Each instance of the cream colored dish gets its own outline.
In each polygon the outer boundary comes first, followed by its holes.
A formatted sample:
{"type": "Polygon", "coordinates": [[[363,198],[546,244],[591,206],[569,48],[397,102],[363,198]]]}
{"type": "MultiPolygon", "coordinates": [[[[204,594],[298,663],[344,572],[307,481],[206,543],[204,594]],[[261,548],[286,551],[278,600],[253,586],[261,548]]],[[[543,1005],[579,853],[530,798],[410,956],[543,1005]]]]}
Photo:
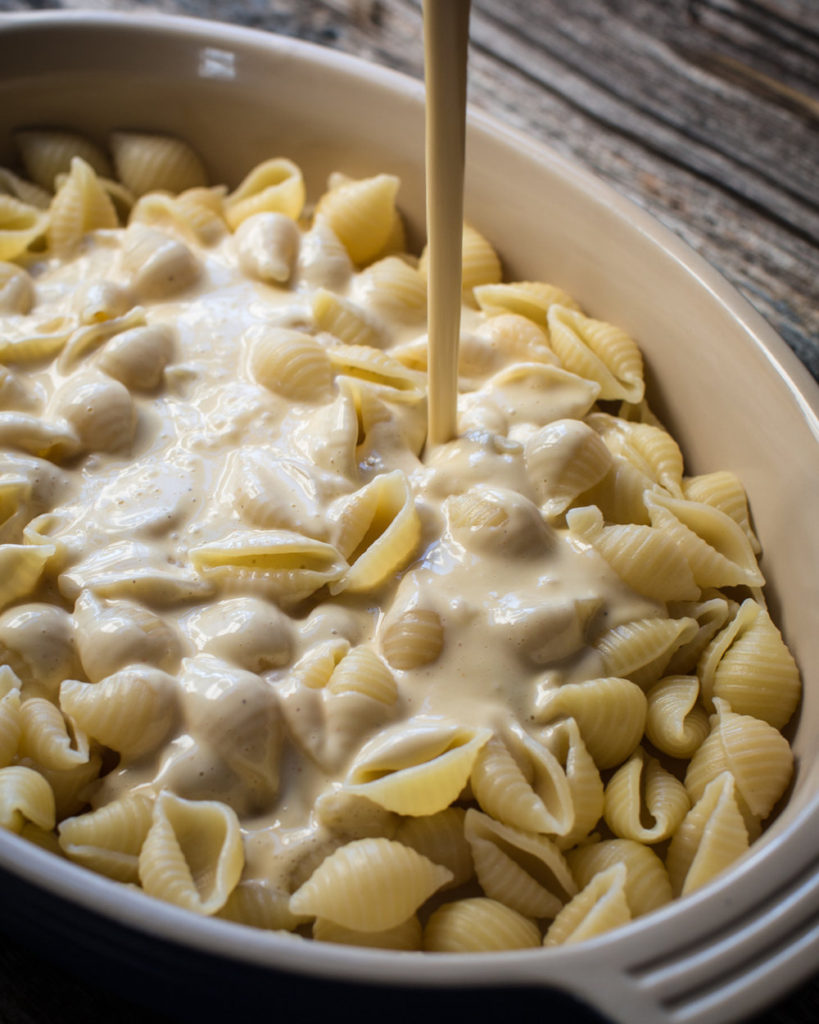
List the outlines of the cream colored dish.
{"type": "MultiPolygon", "coordinates": [[[[817,766],[811,740],[817,730],[816,640],[811,629],[817,597],[815,581],[804,578],[804,565],[815,564],[817,539],[810,533],[819,499],[814,467],[817,453],[816,387],[782,344],[719,277],[649,219],[574,168],[492,124],[474,118],[469,139],[467,215],[497,245],[511,277],[552,280],[571,291],[592,314],[621,324],[639,341],[648,361],[651,402],[679,439],[695,472],[730,466],[746,483],[763,549],[769,597],[803,672],[806,695],[794,739],[798,765],[793,795],[772,828],[728,876],[681,903],[580,949],[438,959],[312,947],[307,954],[274,936],[256,936],[217,922],[191,920],[166,907],[145,909],[141,901],[26,849],[24,862],[16,840],[0,837],[4,865],[54,893],[103,909],[127,925],[237,960],[347,980],[455,985],[528,983],[564,988],[621,1019],[724,1019],[747,1012],[810,970],[815,955],[816,871],[811,859],[817,836],[817,766]]],[[[0,88],[0,139],[22,124],[60,124],[101,135],[114,126],[146,126],[188,138],[204,156],[214,179],[235,183],[250,165],[273,152],[285,151],[304,167],[310,191],[317,195],[329,171],[340,167],[352,175],[388,170],[403,177],[402,208],[418,226],[422,207],[422,98],[417,85],[375,68],[274,38],[176,21],[81,17],[7,18],[0,40],[0,59],[7,72],[0,88]],[[177,118],[157,101],[164,91],[173,89],[177,118]],[[367,125],[385,125],[383,137],[368,139],[367,125]],[[98,98],[99,75],[106,75],[105,101],[98,98]],[[275,96],[287,95],[287,105],[277,111],[275,96]],[[150,74],[141,60],[150,49],[150,74]]]]}

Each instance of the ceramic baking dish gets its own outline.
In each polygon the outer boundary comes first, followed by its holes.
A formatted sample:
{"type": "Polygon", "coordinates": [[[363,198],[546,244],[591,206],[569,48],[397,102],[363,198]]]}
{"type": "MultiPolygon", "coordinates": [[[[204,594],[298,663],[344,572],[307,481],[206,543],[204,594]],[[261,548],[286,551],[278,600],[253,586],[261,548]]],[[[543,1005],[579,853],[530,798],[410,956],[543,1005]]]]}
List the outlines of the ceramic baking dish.
{"type": "MultiPolygon", "coordinates": [[[[485,1007],[514,1004],[540,990],[554,1012],[580,1003],[621,1022],[725,1022],[757,1011],[813,971],[819,960],[819,637],[815,624],[819,598],[819,388],[783,343],[733,288],[674,235],[574,164],[483,116],[472,114],[468,134],[466,216],[498,246],[509,278],[553,280],[574,295],[591,314],[619,324],[638,340],[646,356],[651,404],[681,443],[692,472],[731,467],[745,483],[762,545],[769,603],[803,671],[804,701],[791,730],[797,763],[794,785],[774,823],[733,869],[693,895],[603,937],[572,948],[496,954],[435,956],[335,947],[195,917],[62,862],[8,834],[0,834],[4,926],[79,969],[178,1012],[198,1006],[252,1007],[337,992],[392,1006],[394,1020],[426,1003],[463,1006],[469,992],[485,1007]]],[[[400,202],[417,240],[423,236],[423,91],[420,83],[373,65],[285,38],[188,19],[81,14],[5,15],[0,20],[0,164],[11,155],[11,130],[24,125],[69,126],[101,139],[113,128],[151,129],[184,136],[203,156],[214,180],[234,183],[258,160],[284,152],[303,166],[310,193],[317,196],[332,169],[358,175],[388,170],[403,178],[400,202]]]]}

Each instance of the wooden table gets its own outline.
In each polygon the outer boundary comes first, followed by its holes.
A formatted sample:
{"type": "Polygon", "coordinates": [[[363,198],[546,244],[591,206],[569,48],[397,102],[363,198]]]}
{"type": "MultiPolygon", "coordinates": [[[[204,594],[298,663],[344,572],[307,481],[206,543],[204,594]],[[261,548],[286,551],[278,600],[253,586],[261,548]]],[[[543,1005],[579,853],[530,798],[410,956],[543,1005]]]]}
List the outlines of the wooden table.
{"type": "MultiPolygon", "coordinates": [[[[578,160],[683,237],[746,296],[819,380],[819,4],[814,0],[506,0],[473,0],[469,93],[472,104],[578,160]]],[[[389,65],[418,78],[424,74],[419,0],[2,0],[0,12],[54,7],[160,11],[213,18],[295,36],[389,65]]],[[[129,1024],[160,1018],[60,975],[26,951],[4,941],[0,946],[0,1022],[11,1024],[113,1020],[129,1024]]],[[[754,1024],[789,1024],[819,1021],[819,975],[756,1019],[754,1024]]]]}

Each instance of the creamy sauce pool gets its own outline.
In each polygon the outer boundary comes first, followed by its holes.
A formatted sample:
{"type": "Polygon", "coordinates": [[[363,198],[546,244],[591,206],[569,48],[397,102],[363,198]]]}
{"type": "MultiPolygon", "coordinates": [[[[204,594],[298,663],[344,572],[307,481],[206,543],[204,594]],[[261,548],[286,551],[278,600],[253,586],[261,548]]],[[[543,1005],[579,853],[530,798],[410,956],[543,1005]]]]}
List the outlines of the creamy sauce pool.
{"type": "MultiPolygon", "coordinates": [[[[337,373],[320,399],[298,402],[283,397],[254,379],[249,359],[254,337],[283,328],[310,333],[331,350],[341,343],[316,329],[312,308],[316,288],[331,280],[334,292],[357,303],[378,322],[384,351],[406,355],[426,343],[424,320],[409,322],[375,304],[366,271],[342,274],[313,232],[304,235],[289,286],[277,288],[250,279],[241,268],[249,256],[233,235],[206,249],[186,241],[201,269],[197,282],[174,298],[144,303],[146,325],[167,328],[171,356],[157,388],[130,391],[137,423],[130,448],[66,460],[58,472],[55,509],[43,530],[67,552],[56,598],[68,608],[91,606],[79,630],[102,609],[130,599],[156,612],[175,637],[181,714],[174,731],[156,752],[113,769],[92,797],[96,807],[136,787],[169,787],[185,797],[222,799],[239,811],[246,833],[247,877],[282,878],[291,868],[286,852],[320,844],[324,830],[312,813],[318,799],[339,789],[366,743],[384,727],[431,718],[477,727],[531,722],[537,688],[557,672],[562,679],[593,676],[596,665],[584,638],[591,620],[607,628],[662,610],[626,587],[592,549],[543,521],[523,460],[525,438],[581,401],[570,382],[538,397],[536,418],[511,385],[493,387],[492,371],[462,379],[460,438],[421,451],[406,440],[423,434],[425,403],[382,402],[368,436],[358,421],[352,437],[329,429],[349,401],[344,375],[337,373]],[[422,534],[409,562],[371,593],[331,595],[326,585],[304,598],[273,595],[264,582],[210,577],[192,566],[190,551],[256,525],[248,513],[254,495],[269,495],[279,522],[332,545],[335,526],[332,509],[376,476],[397,470],[406,475],[422,534]],[[407,608],[437,613],[443,631],[441,652],[424,665],[392,669],[399,695],[388,715],[334,751],[332,769],[315,753],[327,740],[312,690],[299,684],[298,666],[322,645],[371,643],[383,658],[385,630],[407,608]],[[489,533],[463,524],[453,499],[481,486],[507,518],[489,533]],[[279,742],[268,750],[248,725],[269,717],[279,742]],[[259,762],[251,772],[236,772],[235,750],[259,762]],[[507,436],[481,425],[506,419],[507,436]],[[259,784],[253,771],[279,776],[259,784]]],[[[92,285],[128,296],[134,277],[122,267],[123,231],[89,235],[76,259],[64,265],[52,261],[35,268],[37,321],[74,317],[91,302],[92,285]]],[[[45,418],[58,423],[66,383],[101,376],[93,366],[106,344],[90,350],[65,378],[57,362],[25,377],[28,390],[45,401],[45,418]]],[[[463,344],[498,369],[487,319],[469,305],[462,309],[463,344]]],[[[123,626],[110,623],[110,643],[120,643],[123,626]]]]}

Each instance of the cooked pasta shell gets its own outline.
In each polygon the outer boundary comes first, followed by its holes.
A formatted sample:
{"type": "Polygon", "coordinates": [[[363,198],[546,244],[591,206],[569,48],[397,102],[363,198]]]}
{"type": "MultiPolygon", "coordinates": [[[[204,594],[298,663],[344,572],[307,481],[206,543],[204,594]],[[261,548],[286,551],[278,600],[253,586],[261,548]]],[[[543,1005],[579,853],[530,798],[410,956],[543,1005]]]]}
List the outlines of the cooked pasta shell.
{"type": "Polygon", "coordinates": [[[610,675],[628,678],[645,689],[658,679],[676,649],[693,638],[698,630],[696,620],[687,618],[675,619],[656,618],[652,617],[622,624],[607,631],[595,640],[593,648],[602,658],[603,670],[610,675]]]}
{"type": "Polygon", "coordinates": [[[489,486],[485,484],[465,491],[446,500],[445,507],[450,533],[467,548],[486,554],[499,554],[507,558],[530,558],[549,549],[554,541],[553,533],[544,521],[536,505],[526,497],[511,489],[489,486]]]}
{"type": "Polygon", "coordinates": [[[325,219],[319,216],[314,219],[311,229],[302,235],[296,270],[297,279],[312,289],[343,290],[352,278],[354,270],[350,257],[346,249],[325,219]]]}
{"type": "Polygon", "coordinates": [[[73,300],[72,304],[78,315],[82,324],[90,326],[121,318],[134,307],[135,299],[129,287],[111,280],[104,279],[90,281],[78,289],[73,300]]]}
{"type": "Polygon", "coordinates": [[[474,294],[480,308],[491,315],[513,313],[526,317],[542,327],[546,327],[549,310],[554,306],[563,307],[570,309],[580,309],[570,295],[558,287],[549,283],[527,281],[508,283],[489,283],[475,287],[474,294]]]}
{"type": "Polygon", "coordinates": [[[425,951],[441,953],[468,953],[531,948],[539,946],[541,942],[540,930],[533,921],[500,902],[484,897],[473,897],[444,904],[435,910],[430,917],[424,930],[423,947],[425,951]]]}
{"type": "Polygon", "coordinates": [[[56,856],[61,858],[64,856],[56,835],[53,830],[46,830],[37,825],[25,821],[19,834],[21,838],[56,856]]]}
{"type": "Polygon", "coordinates": [[[425,386],[422,376],[404,366],[391,355],[365,345],[346,344],[328,350],[328,355],[337,373],[349,379],[352,385],[365,382],[371,385],[381,397],[391,402],[416,404],[424,399],[425,386]]]}
{"type": "Polygon", "coordinates": [[[155,228],[137,222],[129,226],[124,237],[121,257],[123,268],[129,276],[129,281],[140,301],[164,300],[185,290],[197,281],[201,273],[201,263],[186,244],[155,228]]]}
{"type": "Polygon", "coordinates": [[[646,526],[650,522],[645,498],[652,490],[652,481],[642,473],[633,465],[620,457],[614,456],[611,467],[608,472],[598,483],[579,495],[573,503],[576,507],[598,506],[608,524],[635,524],[646,526]]]}
{"type": "Polygon", "coordinates": [[[49,224],[49,215],[37,207],[0,192],[0,260],[12,260],[22,255],[34,241],[46,234],[49,224]]]}
{"type": "Polygon", "coordinates": [[[415,552],[421,536],[421,525],[410,484],[401,470],[380,474],[349,498],[344,498],[330,514],[334,524],[333,536],[336,546],[350,566],[339,579],[330,584],[330,593],[360,593],[375,589],[399,569],[405,566],[415,552]]]}
{"type": "Polygon", "coordinates": [[[582,493],[599,482],[611,468],[612,460],[608,448],[596,432],[583,422],[575,419],[560,419],[542,427],[527,439],[524,448],[524,456],[528,475],[543,513],[549,517],[560,515],[582,493]]]}
{"type": "MultiPolygon", "coordinates": [[[[22,729],[22,723],[20,711],[20,688],[10,688],[0,696],[0,768],[4,768],[11,764],[17,752],[22,729]]],[[[13,675],[6,665],[0,671],[13,675]]]]}
{"type": "Polygon", "coordinates": [[[452,877],[450,872],[403,844],[383,838],[363,838],[342,846],[323,861],[312,875],[290,898],[291,912],[323,918],[355,931],[374,932],[393,928],[405,921],[438,889],[452,877]]]}
{"type": "Polygon", "coordinates": [[[677,778],[663,768],[657,759],[647,756],[639,746],[630,759],[615,772],[606,786],[604,815],[607,824],[615,836],[650,844],[661,842],[672,836],[690,808],[690,802],[685,787],[677,778]]]}
{"type": "Polygon", "coordinates": [[[293,649],[293,634],[291,622],[273,603],[252,597],[240,597],[217,602],[206,607],[188,623],[195,640],[202,650],[251,672],[258,673],[289,664],[293,649]]]}
{"type": "Polygon", "coordinates": [[[175,230],[192,241],[204,246],[216,245],[228,232],[228,227],[224,219],[222,203],[225,187],[208,188],[204,187],[192,187],[176,195],[154,192],[144,195],[134,205],[129,217],[129,224],[138,221],[148,224],[155,224],[175,230]]]}
{"type": "Polygon", "coordinates": [[[47,603],[34,602],[18,605],[3,612],[0,618],[0,661],[8,663],[19,678],[25,695],[56,697],[59,682],[79,671],[72,616],[61,608],[47,603]]]}
{"type": "Polygon", "coordinates": [[[89,372],[74,373],[53,396],[52,405],[54,413],[64,419],[76,433],[84,449],[88,451],[103,451],[112,452],[127,448],[131,444],[136,428],[137,414],[132,397],[124,385],[103,374],[89,372]]]}
{"type": "Polygon", "coordinates": [[[600,436],[612,454],[628,462],[643,476],[677,496],[682,496],[683,456],[676,442],[667,431],[660,427],[645,423],[630,421],[603,413],[595,413],[588,417],[587,422],[600,436]]]}
{"type": "Polygon", "coordinates": [[[56,176],[70,172],[74,157],[79,157],[99,175],[110,177],[113,173],[111,163],[103,150],[92,141],[75,133],[65,131],[29,129],[16,132],[14,137],[20,152],[27,178],[50,192],[54,190],[56,176]]]}
{"type": "Polygon", "coordinates": [[[347,180],[326,192],[319,200],[316,209],[316,217],[324,219],[345,247],[354,263],[360,265],[368,264],[378,257],[387,248],[395,228],[397,213],[395,202],[400,183],[397,177],[387,174],[381,174],[374,177],[358,180],[347,180]]]}
{"type": "Polygon", "coordinates": [[[232,891],[227,901],[216,915],[220,918],[259,929],[293,931],[301,924],[310,919],[303,915],[294,915],[289,908],[290,894],[261,879],[239,881],[232,891]]]}
{"type": "Polygon", "coordinates": [[[563,856],[555,843],[543,835],[537,835],[503,824],[476,810],[468,809],[465,820],[465,835],[470,845],[478,881],[486,895],[529,917],[544,918],[554,917],[563,905],[576,891],[574,880],[563,856]]]}
{"type": "Polygon", "coordinates": [[[393,674],[370,646],[361,645],[353,648],[341,659],[334,669],[326,685],[327,692],[332,694],[357,693],[388,706],[394,704],[398,697],[398,689],[393,674]]]}
{"type": "Polygon", "coordinates": [[[265,446],[256,448],[247,446],[231,454],[229,458],[224,487],[229,500],[248,524],[265,529],[285,529],[301,533],[317,539],[324,539],[328,531],[320,486],[316,475],[306,461],[282,458],[265,446]]]}
{"type": "Polygon", "coordinates": [[[566,905],[551,924],[542,943],[547,947],[574,944],[598,936],[612,929],[628,923],[632,917],[626,895],[626,867],[621,864],[616,864],[595,875],[585,888],[566,905]]]}
{"type": "Polygon", "coordinates": [[[176,678],[151,665],[131,665],[95,683],[66,680],[60,685],[60,707],[90,736],[102,744],[120,753],[123,758],[134,759],[154,750],[166,738],[176,722],[178,704],[176,678]]]}
{"type": "Polygon", "coordinates": [[[282,213],[296,221],[301,215],[305,200],[305,185],[300,168],[289,159],[280,157],[268,160],[255,166],[235,190],[224,199],[225,217],[232,230],[236,231],[241,223],[250,216],[264,212],[282,213]]]}
{"type": "Polygon", "coordinates": [[[306,413],[302,431],[296,434],[296,444],[317,468],[338,476],[357,486],[360,482],[357,458],[357,447],[360,430],[355,397],[349,379],[341,377],[337,380],[338,394],[335,400],[306,413]]]}
{"type": "Polygon", "coordinates": [[[14,363],[34,361],[50,358],[60,351],[75,328],[77,323],[76,316],[60,316],[32,323],[27,320],[20,325],[20,329],[16,331],[9,327],[0,339],[0,358],[5,363],[14,363]]]}
{"type": "Polygon", "coordinates": [[[555,756],[564,773],[574,811],[574,824],[567,833],[559,835],[556,841],[560,848],[568,848],[588,835],[602,816],[604,803],[604,789],[600,774],[584,742],[578,725],[574,718],[569,717],[556,722],[539,734],[540,742],[555,756]]]}
{"type": "Polygon", "coordinates": [[[466,785],[480,750],[490,738],[491,730],[471,728],[441,719],[420,716],[415,719],[379,733],[363,747],[353,764],[345,782],[345,788],[399,814],[421,816],[437,813],[452,804],[466,785]]]}
{"type": "Polygon", "coordinates": [[[623,581],[639,593],[659,601],[696,599],[700,592],[687,559],[673,538],[663,529],[635,524],[604,526],[602,512],[594,506],[571,509],[565,516],[571,532],[593,546],[623,581]]]}
{"type": "Polygon", "coordinates": [[[0,412],[0,445],[56,462],[64,460],[78,454],[81,448],[79,438],[74,430],[66,420],[60,419],[53,424],[37,416],[18,411],[0,412]]]}
{"type": "Polygon", "coordinates": [[[621,763],[634,751],[644,731],[647,701],[643,692],[635,683],[623,678],[608,677],[541,689],[537,699],[537,718],[544,724],[565,716],[576,720],[586,747],[600,770],[613,767],[621,763]]]}
{"type": "Polygon", "coordinates": [[[283,213],[272,211],[263,211],[244,219],[235,232],[234,241],[240,268],[247,276],[270,284],[279,285],[289,282],[298,256],[301,234],[295,220],[283,213]]]}
{"type": "Polygon", "coordinates": [[[85,762],[63,770],[48,768],[28,758],[24,760],[25,766],[33,768],[43,776],[51,788],[55,805],[57,822],[88,810],[89,803],[99,786],[99,777],[102,764],[101,756],[93,751],[85,762]]]}
{"type": "Polygon", "coordinates": [[[738,477],[730,471],[722,470],[711,473],[688,478],[683,481],[683,496],[688,500],[712,505],[728,515],[741,527],[747,538],[754,553],[758,555],[762,549],[751,525],[747,497],[746,493],[738,477]]]}
{"type": "Polygon", "coordinates": [[[347,566],[337,550],[332,545],[285,530],[254,531],[234,531],[223,538],[191,549],[189,555],[192,564],[205,580],[228,586],[253,587],[263,594],[285,602],[298,602],[323,586],[340,578],[347,566]]]}
{"type": "Polygon", "coordinates": [[[51,203],[47,224],[46,239],[49,250],[56,255],[63,255],[71,251],[81,240],[86,233],[94,230],[116,228],[118,224],[117,214],[112,202],[92,167],[80,157],[73,157],[70,171],[62,182],[51,203]]]}
{"type": "Polygon", "coordinates": [[[44,698],[30,698],[22,703],[20,709],[20,720],[21,730],[19,742],[19,756],[30,758],[45,768],[63,771],[86,763],[90,760],[87,736],[71,722],[67,721],[59,707],[44,698]]]}
{"type": "Polygon", "coordinates": [[[65,819],[58,827],[60,847],[69,859],[99,873],[123,882],[138,882],[138,860],[140,850],[151,825],[154,796],[137,790],[92,812],[65,819]]]}
{"type": "Polygon", "coordinates": [[[757,718],[728,711],[721,701],[716,701],[720,712],[712,717],[710,734],[689,762],[685,783],[692,801],[698,801],[709,783],[725,771],[730,771],[736,782],[737,795],[743,800],[753,815],[763,820],[767,818],[789,784],[793,770],[793,753],[787,740],[772,726],[757,718]]]}
{"type": "Polygon", "coordinates": [[[646,737],[659,750],[673,758],[689,759],[702,744],[710,731],[707,712],[697,703],[701,684],[696,676],[668,675],[656,682],[647,693],[646,737]]]}
{"type": "Polygon", "coordinates": [[[168,325],[155,324],[134,327],[118,334],[106,343],[98,359],[98,365],[105,373],[119,381],[131,390],[150,391],[158,387],[162,380],[165,368],[172,358],[174,349],[174,332],[168,325]]]}
{"type": "Polygon", "coordinates": [[[721,587],[741,585],[758,587],[764,585],[764,578],[758,567],[755,555],[745,534],[735,521],[725,513],[710,505],[664,496],[658,492],[645,497],[652,525],[662,530],[684,555],[690,566],[697,584],[702,587],[721,587]]]}
{"type": "Polygon", "coordinates": [[[8,195],[30,205],[44,210],[48,208],[51,200],[51,192],[32,182],[19,176],[7,168],[0,167],[0,194],[8,195]]]}
{"type": "MultiPolygon", "coordinates": [[[[317,821],[339,837],[341,843],[354,839],[373,837],[397,838],[396,831],[399,820],[398,816],[364,797],[346,790],[333,788],[319,795],[314,805],[314,812],[317,821]]],[[[451,867],[445,860],[435,862],[451,867]]],[[[408,847],[415,844],[401,839],[408,847]]],[[[414,847],[426,855],[424,848],[414,847]]],[[[404,819],[410,822],[424,819],[404,819]]]]}
{"type": "Polygon", "coordinates": [[[200,158],[189,144],[175,137],[126,131],[112,133],[109,140],[117,177],[131,192],[138,196],[154,191],[164,190],[173,193],[207,184],[207,176],[200,158]]]}
{"type": "Polygon", "coordinates": [[[41,774],[26,766],[16,765],[8,767],[0,768],[0,827],[17,833],[21,832],[26,822],[31,822],[47,831],[53,829],[55,822],[55,805],[53,792],[47,781],[41,774]]]}
{"type": "Polygon", "coordinates": [[[529,832],[564,836],[573,829],[575,822],[574,808],[568,782],[560,764],[550,751],[520,729],[512,729],[504,739],[494,735],[484,746],[476,759],[470,778],[471,790],[480,807],[495,819],[529,832]]]}
{"type": "Polygon", "coordinates": [[[28,545],[0,544],[0,608],[4,608],[13,602],[31,595],[49,559],[54,555],[56,548],[52,545],[43,544],[38,546],[28,545]]]}
{"type": "Polygon", "coordinates": [[[540,427],[559,419],[572,418],[581,419],[590,409],[599,395],[599,384],[545,362],[516,362],[498,371],[474,392],[459,398],[459,412],[464,416],[475,408],[486,403],[500,411],[508,425],[525,424],[540,427]]]}
{"type": "Polygon", "coordinates": [[[222,908],[238,882],[244,865],[244,855],[238,818],[230,808],[216,801],[187,801],[165,791],[158,796],[153,809],[152,824],[142,846],[139,858],[139,876],[143,889],[150,895],[203,915],[213,915],[222,908]]]}
{"type": "Polygon", "coordinates": [[[396,840],[414,849],[435,863],[445,866],[452,872],[452,880],[443,889],[463,884],[473,876],[474,872],[471,850],[464,832],[466,810],[460,807],[451,806],[433,815],[405,818],[400,822],[394,835],[396,840]]]}
{"type": "MultiPolygon", "coordinates": [[[[495,360],[507,363],[518,361],[527,362],[541,362],[559,365],[559,360],[548,344],[548,336],[544,327],[539,326],[529,319],[516,313],[500,313],[489,317],[479,324],[475,334],[486,343],[495,360]]],[[[474,361],[468,360],[460,364],[461,373],[470,376],[474,374],[474,361]]],[[[494,365],[488,365],[484,362],[486,372],[498,368],[494,365]]]]}
{"type": "Polygon", "coordinates": [[[254,335],[249,341],[248,366],[253,377],[265,387],[294,401],[318,401],[328,395],[332,381],[332,367],[326,351],[322,345],[308,334],[283,327],[270,327],[254,335]]]}
{"type": "Polygon", "coordinates": [[[312,645],[295,665],[291,674],[292,679],[300,686],[310,689],[321,689],[328,684],[337,666],[350,650],[350,642],[345,638],[339,637],[312,645]]]}
{"type": "Polygon", "coordinates": [[[710,708],[714,697],[726,701],[736,713],[762,719],[777,729],[782,729],[796,710],[801,694],[801,681],[798,667],[766,610],[750,597],[741,606],[733,621],[715,637],[703,653],[698,665],[704,702],[710,708]]]}
{"type": "Polygon", "coordinates": [[[382,931],[364,932],[346,928],[334,922],[318,917],[313,924],[312,936],[314,940],[339,944],[384,949],[408,951],[420,950],[422,941],[422,927],[417,915],[413,915],[405,921],[393,927],[382,931]]]}
{"type": "Polygon", "coordinates": [[[735,780],[730,772],[723,772],[713,778],[699,796],[670,843],[666,862],[675,897],[685,895],[709,881],[732,864],[748,847],[749,837],[735,797],[735,780]]]}
{"type": "Polygon", "coordinates": [[[78,362],[100,347],[110,338],[133,327],[143,327],[145,323],[144,309],[137,307],[118,317],[104,319],[84,324],[72,333],[58,357],[57,366],[60,372],[65,375],[72,372],[78,362]]]}
{"type": "Polygon", "coordinates": [[[567,853],[567,860],[579,888],[584,890],[596,874],[617,864],[624,864],[626,872],[625,894],[633,919],[669,903],[672,898],[672,888],[665,865],[655,852],[641,843],[628,839],[613,839],[582,845],[567,853]]]}
{"type": "Polygon", "coordinates": [[[399,670],[411,670],[434,662],[443,650],[444,642],[444,628],[438,612],[433,609],[419,608],[406,609],[398,614],[389,615],[385,620],[380,636],[381,647],[388,664],[399,670]]]}
{"type": "Polygon", "coordinates": [[[703,600],[698,602],[669,602],[667,608],[670,615],[675,618],[691,618],[697,621],[698,629],[694,636],[675,650],[665,670],[668,675],[690,674],[694,671],[702,653],[710,641],[737,611],[738,604],[721,596],[709,596],[703,593],[703,600]]]}
{"type": "MultiPolygon", "coordinates": [[[[383,329],[373,316],[363,306],[344,298],[325,288],[320,288],[315,291],[312,301],[313,319],[318,330],[329,334],[348,345],[366,346],[378,348],[385,342],[383,329]]],[[[408,272],[416,273],[409,267],[408,272]]]]}
{"type": "MultiPolygon", "coordinates": [[[[427,286],[425,276],[405,259],[399,256],[387,256],[372,264],[362,272],[357,281],[357,292],[367,308],[371,308],[395,321],[416,325],[425,319],[427,310],[427,286]]],[[[330,329],[337,337],[354,344],[373,344],[365,340],[366,336],[354,334],[349,339],[335,330],[330,329]]],[[[378,342],[380,333],[375,326],[374,331],[378,342]]]]}
{"type": "Polygon", "coordinates": [[[25,269],[8,262],[0,262],[0,313],[23,314],[28,314],[34,304],[35,292],[34,284],[31,277],[25,269]]]}
{"type": "Polygon", "coordinates": [[[644,389],[642,356],[635,342],[622,330],[604,321],[596,320],[566,306],[551,305],[547,317],[551,346],[561,359],[562,364],[567,370],[599,383],[601,400],[618,399],[638,403],[643,397],[644,389]]]}

